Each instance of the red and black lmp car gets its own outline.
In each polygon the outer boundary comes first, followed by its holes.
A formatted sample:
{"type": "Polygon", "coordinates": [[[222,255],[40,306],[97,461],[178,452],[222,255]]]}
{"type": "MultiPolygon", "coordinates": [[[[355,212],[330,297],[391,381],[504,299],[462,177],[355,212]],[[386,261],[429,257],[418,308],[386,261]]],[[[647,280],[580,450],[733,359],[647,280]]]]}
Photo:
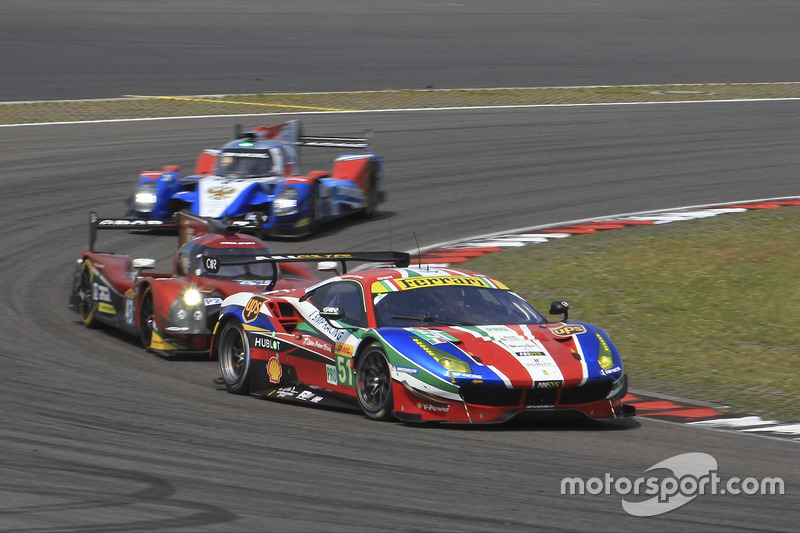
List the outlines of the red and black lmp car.
{"type": "Polygon", "coordinates": [[[313,271],[304,264],[259,263],[224,267],[210,272],[202,257],[209,255],[231,259],[244,259],[269,253],[266,243],[252,236],[234,233],[234,228],[210,227],[215,222],[185,214],[180,215],[179,248],[175,256],[172,273],[145,272],[155,267],[156,261],[117,253],[98,252],[94,249],[98,229],[150,229],[147,220],[138,225],[128,220],[102,218],[90,213],[90,245],[77,260],[69,306],[80,315],[81,322],[89,327],[103,323],[139,337],[143,346],[149,350],[167,356],[195,352],[208,352],[212,334],[223,299],[238,292],[301,288],[319,281],[313,271]]]}

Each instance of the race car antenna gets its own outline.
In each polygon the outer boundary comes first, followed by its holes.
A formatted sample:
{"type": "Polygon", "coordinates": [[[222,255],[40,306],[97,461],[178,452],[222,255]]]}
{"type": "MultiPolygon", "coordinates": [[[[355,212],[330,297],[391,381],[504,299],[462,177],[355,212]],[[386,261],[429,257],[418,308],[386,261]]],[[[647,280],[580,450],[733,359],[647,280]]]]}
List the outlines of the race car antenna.
{"type": "Polygon", "coordinates": [[[413,233],[414,236],[418,251],[418,256],[417,254],[418,262],[418,268],[422,269],[421,268],[421,252],[419,244],[417,237],[416,232],[413,233]]]}

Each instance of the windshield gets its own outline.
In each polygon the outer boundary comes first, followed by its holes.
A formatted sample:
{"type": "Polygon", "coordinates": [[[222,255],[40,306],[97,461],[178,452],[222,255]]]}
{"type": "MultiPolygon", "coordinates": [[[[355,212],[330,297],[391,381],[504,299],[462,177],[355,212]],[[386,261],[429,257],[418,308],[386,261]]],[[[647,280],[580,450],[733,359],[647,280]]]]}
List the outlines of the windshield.
{"type": "Polygon", "coordinates": [[[259,255],[264,255],[269,253],[267,249],[249,249],[245,250],[233,249],[212,249],[205,247],[197,247],[186,254],[181,253],[181,260],[189,263],[186,271],[202,277],[220,279],[243,280],[264,280],[268,281],[272,279],[274,265],[270,262],[262,262],[243,265],[224,265],[220,267],[219,272],[209,273],[203,266],[203,257],[206,253],[217,257],[249,259],[259,255]]]}
{"type": "Polygon", "coordinates": [[[219,176],[238,179],[269,176],[273,175],[273,164],[271,156],[268,152],[223,152],[218,159],[215,173],[219,176]]]}
{"type": "Polygon", "coordinates": [[[484,325],[537,324],[546,322],[543,316],[519,296],[508,290],[480,287],[458,286],[440,286],[373,294],[376,322],[379,327],[393,326],[406,327],[425,325],[484,325]]]}

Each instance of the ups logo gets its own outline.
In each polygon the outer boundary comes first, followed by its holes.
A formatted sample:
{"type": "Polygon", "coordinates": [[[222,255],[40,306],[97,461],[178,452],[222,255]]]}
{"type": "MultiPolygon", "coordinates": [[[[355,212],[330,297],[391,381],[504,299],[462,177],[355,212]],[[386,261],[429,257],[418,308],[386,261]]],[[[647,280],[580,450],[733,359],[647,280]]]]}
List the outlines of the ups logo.
{"type": "Polygon", "coordinates": [[[251,322],[257,318],[260,312],[261,307],[263,303],[267,302],[269,299],[264,297],[258,296],[254,296],[250,298],[242,312],[242,316],[243,320],[247,323],[251,322]]]}
{"type": "Polygon", "coordinates": [[[581,325],[565,325],[554,328],[550,328],[552,333],[558,336],[570,336],[580,334],[586,332],[586,328],[581,325]]]}

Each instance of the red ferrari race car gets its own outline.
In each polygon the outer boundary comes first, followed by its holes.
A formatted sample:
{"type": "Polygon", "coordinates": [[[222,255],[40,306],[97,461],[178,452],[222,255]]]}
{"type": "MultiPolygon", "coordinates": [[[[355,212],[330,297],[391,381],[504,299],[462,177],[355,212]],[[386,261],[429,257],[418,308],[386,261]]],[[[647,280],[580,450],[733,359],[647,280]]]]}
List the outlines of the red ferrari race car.
{"type": "MultiPolygon", "coordinates": [[[[549,313],[563,315],[559,321],[551,322],[500,281],[472,271],[439,268],[408,268],[408,256],[385,254],[375,260],[395,263],[402,268],[378,268],[346,273],[302,289],[262,293],[237,293],[223,301],[212,349],[219,362],[223,383],[229,392],[335,407],[355,406],[371,419],[395,418],[406,422],[497,423],[525,413],[580,413],[593,419],[612,419],[634,415],[634,408],[621,403],[628,387],[621,356],[606,332],[592,324],[568,320],[568,303],[561,301],[552,302],[549,313]]],[[[274,256],[255,260],[285,261],[293,258],[274,256]]],[[[226,258],[214,258],[214,264],[225,264],[226,258]]]]}
{"type": "Polygon", "coordinates": [[[236,234],[232,228],[212,227],[216,222],[184,214],[180,216],[179,248],[175,256],[172,273],[145,272],[155,267],[156,261],[117,253],[98,252],[94,249],[98,229],[152,229],[151,221],[136,221],[100,218],[90,213],[90,244],[77,261],[70,299],[70,307],[79,314],[83,324],[90,326],[105,324],[138,336],[145,349],[167,356],[195,352],[208,352],[212,333],[223,299],[237,292],[300,288],[319,281],[312,270],[303,264],[258,263],[247,265],[223,267],[210,272],[203,261],[205,255],[236,259],[250,258],[270,252],[264,242],[250,235],[236,234]]]}

